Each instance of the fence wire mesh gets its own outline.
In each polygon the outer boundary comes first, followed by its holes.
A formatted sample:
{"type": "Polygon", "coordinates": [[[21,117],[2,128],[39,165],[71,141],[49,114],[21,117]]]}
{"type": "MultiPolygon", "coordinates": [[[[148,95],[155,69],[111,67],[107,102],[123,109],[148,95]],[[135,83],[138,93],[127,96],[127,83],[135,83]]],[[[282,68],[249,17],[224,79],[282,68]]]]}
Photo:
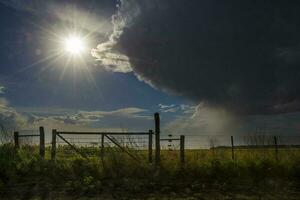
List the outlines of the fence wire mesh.
{"type": "Polygon", "coordinates": [[[63,157],[67,157],[74,156],[77,152],[73,149],[75,148],[82,153],[82,155],[88,156],[92,156],[101,157],[102,155],[106,156],[112,153],[129,154],[133,155],[137,158],[142,160],[147,159],[147,154],[148,144],[149,140],[147,135],[133,135],[135,136],[129,135],[111,135],[107,134],[108,137],[104,137],[102,138],[101,134],[97,135],[83,135],[73,134],[75,135],[70,134],[66,135],[62,134],[60,136],[64,138],[57,137],[57,156],[62,158],[63,157]],[[71,145],[67,144],[66,141],[68,141],[71,145]],[[101,142],[103,138],[103,143],[101,142]]]}
{"type": "Polygon", "coordinates": [[[35,130],[34,129],[30,130],[20,130],[19,133],[19,145],[23,146],[30,145],[39,145],[40,139],[38,135],[39,135],[39,130],[35,130]],[[36,135],[34,136],[26,137],[29,135],[36,135]]]}
{"type": "MultiPolygon", "coordinates": [[[[237,160],[248,159],[271,159],[285,161],[296,159],[300,159],[300,135],[272,135],[264,134],[266,135],[251,134],[237,135],[207,134],[195,133],[191,134],[187,133],[183,135],[185,135],[185,147],[186,155],[187,159],[194,160],[221,159],[220,160],[226,159],[230,160],[233,159],[237,160]]],[[[169,134],[163,134],[162,137],[167,137],[169,134]]],[[[179,137],[179,135],[171,135],[174,137],[179,137]]]]}

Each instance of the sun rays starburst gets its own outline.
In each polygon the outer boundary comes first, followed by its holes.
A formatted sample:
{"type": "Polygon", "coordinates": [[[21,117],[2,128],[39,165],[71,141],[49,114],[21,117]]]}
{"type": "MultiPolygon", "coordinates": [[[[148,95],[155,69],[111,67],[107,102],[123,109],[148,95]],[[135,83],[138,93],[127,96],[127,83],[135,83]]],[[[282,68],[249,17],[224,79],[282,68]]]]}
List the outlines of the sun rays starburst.
{"type": "Polygon", "coordinates": [[[61,82],[66,76],[68,72],[72,74],[74,79],[78,79],[79,75],[86,78],[92,85],[96,86],[94,79],[91,72],[91,67],[93,66],[92,59],[90,56],[91,49],[88,44],[90,43],[91,37],[91,33],[89,32],[84,34],[84,30],[79,29],[74,26],[71,28],[66,27],[61,29],[56,32],[50,26],[49,28],[41,27],[37,25],[36,27],[41,30],[44,35],[41,41],[43,47],[43,54],[34,62],[30,64],[23,67],[20,72],[27,70],[36,66],[39,73],[44,73],[49,70],[54,69],[62,71],[58,78],[61,82]]]}
{"type": "Polygon", "coordinates": [[[84,52],[85,48],[84,40],[80,37],[75,35],[72,35],[68,37],[64,40],[64,45],[65,51],[66,51],[74,56],[77,56],[84,52]]]}

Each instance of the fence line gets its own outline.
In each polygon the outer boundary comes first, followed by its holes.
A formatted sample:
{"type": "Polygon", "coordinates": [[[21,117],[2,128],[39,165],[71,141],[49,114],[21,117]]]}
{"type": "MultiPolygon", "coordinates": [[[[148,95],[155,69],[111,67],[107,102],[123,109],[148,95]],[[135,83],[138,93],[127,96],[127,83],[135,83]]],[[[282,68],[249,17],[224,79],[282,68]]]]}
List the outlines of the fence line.
{"type": "MultiPolygon", "coordinates": [[[[148,163],[154,163],[157,168],[160,164],[162,151],[169,150],[174,150],[178,151],[179,159],[180,164],[184,164],[186,160],[186,149],[205,149],[215,151],[219,149],[231,149],[231,160],[237,160],[238,152],[245,149],[270,149],[274,157],[278,161],[280,158],[281,149],[291,147],[290,149],[296,148],[300,148],[300,136],[288,135],[287,136],[261,135],[254,134],[254,135],[218,135],[197,134],[193,133],[181,135],[178,134],[174,135],[161,132],[160,125],[160,117],[158,113],[154,113],[154,131],[150,130],[146,132],[73,132],[52,130],[51,153],[51,159],[55,160],[57,148],[57,145],[68,145],[76,152],[80,154],[77,148],[79,144],[84,144],[94,146],[96,145],[99,149],[99,155],[103,158],[104,154],[105,144],[117,147],[133,158],[127,150],[128,146],[136,150],[148,150],[148,163]],[[93,142],[88,142],[90,140],[93,142]]],[[[43,127],[39,127],[39,134],[28,133],[33,131],[27,131],[28,134],[20,134],[20,132],[14,132],[15,149],[20,149],[20,139],[30,138],[39,138],[39,152],[41,157],[45,158],[45,145],[51,143],[45,143],[45,132],[43,127]]]]}

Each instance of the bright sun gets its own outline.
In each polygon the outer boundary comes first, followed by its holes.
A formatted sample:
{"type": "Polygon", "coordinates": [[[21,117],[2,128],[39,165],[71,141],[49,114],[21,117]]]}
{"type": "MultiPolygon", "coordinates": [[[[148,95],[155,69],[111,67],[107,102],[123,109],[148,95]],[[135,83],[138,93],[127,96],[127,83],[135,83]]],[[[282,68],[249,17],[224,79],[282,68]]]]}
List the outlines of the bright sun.
{"type": "Polygon", "coordinates": [[[77,55],[82,54],[85,48],[84,44],[83,39],[77,36],[69,36],[69,37],[65,39],[64,43],[65,49],[67,52],[73,55],[77,55]]]}

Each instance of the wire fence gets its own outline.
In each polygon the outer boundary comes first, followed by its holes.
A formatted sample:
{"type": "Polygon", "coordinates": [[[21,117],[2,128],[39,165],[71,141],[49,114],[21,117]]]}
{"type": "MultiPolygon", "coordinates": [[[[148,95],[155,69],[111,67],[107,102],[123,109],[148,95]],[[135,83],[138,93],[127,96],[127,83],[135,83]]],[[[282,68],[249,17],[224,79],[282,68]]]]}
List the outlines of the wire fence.
{"type": "MultiPolygon", "coordinates": [[[[186,160],[205,160],[213,158],[223,160],[233,160],[252,159],[256,160],[263,159],[270,159],[286,161],[293,159],[300,159],[300,136],[295,135],[285,136],[259,135],[236,135],[232,136],[228,135],[211,135],[185,134],[185,144],[186,160]]],[[[114,136],[114,138],[121,146],[126,148],[131,153],[143,160],[147,160],[147,151],[150,138],[144,135],[142,136],[114,136]]],[[[88,156],[94,155],[99,156],[101,155],[101,135],[86,136],[69,135],[64,138],[77,147],[88,156]]],[[[160,143],[161,149],[161,156],[162,160],[178,160],[180,157],[180,146],[179,135],[162,134],[160,143]]],[[[71,148],[61,139],[57,139],[58,149],[57,157],[64,158],[77,154],[72,148],[71,148]]],[[[104,147],[108,157],[112,152],[122,154],[124,152],[117,148],[116,144],[105,138],[104,147]]],[[[155,151],[155,145],[153,142],[152,147],[155,151]]]]}
{"type": "MultiPolygon", "coordinates": [[[[300,135],[294,135],[272,134],[264,134],[260,133],[256,134],[244,134],[242,133],[238,135],[233,135],[235,139],[235,143],[238,145],[265,145],[272,144],[275,135],[278,139],[278,143],[281,145],[300,145],[300,135]]],[[[208,148],[216,146],[230,146],[230,139],[231,135],[219,133],[218,134],[212,133],[208,133],[204,134],[200,132],[198,133],[184,133],[181,135],[185,135],[187,139],[187,147],[192,148],[201,148],[205,147],[208,148]]],[[[81,136],[75,135],[67,137],[71,140],[79,144],[87,145],[91,145],[95,144],[101,140],[101,136],[81,136]]],[[[117,139],[129,144],[133,141],[139,145],[141,147],[145,146],[142,144],[147,144],[148,137],[143,136],[115,136],[117,139]]],[[[21,143],[26,144],[38,144],[39,140],[35,137],[22,138],[21,143]]],[[[39,134],[39,130],[19,130],[20,135],[26,135],[39,134]]],[[[181,136],[179,134],[175,134],[169,137],[168,133],[162,133],[161,137],[170,139],[181,136]]],[[[51,140],[50,133],[47,133],[48,137],[46,139],[46,144],[51,144],[51,140]]],[[[6,135],[7,141],[13,141],[9,138],[12,136],[12,133],[6,135]]]]}
{"type": "Polygon", "coordinates": [[[38,135],[37,136],[27,137],[19,137],[19,143],[21,146],[28,145],[39,145],[40,141],[39,136],[38,138],[39,132],[39,130],[35,130],[33,129],[31,130],[20,130],[19,133],[20,136],[34,135],[38,135]]]}
{"type": "MultiPolygon", "coordinates": [[[[273,158],[279,160],[298,159],[300,154],[300,135],[272,135],[261,132],[257,134],[243,134],[235,135],[215,134],[211,133],[207,134],[199,133],[185,133],[185,149],[187,157],[192,156],[187,154],[192,151],[194,158],[203,159],[206,157],[212,157],[222,159],[259,158],[273,158]]],[[[119,146],[125,148],[129,153],[140,156],[143,158],[147,158],[147,150],[149,150],[149,139],[148,135],[118,135],[110,136],[117,142],[113,142],[105,137],[103,144],[101,134],[97,135],[86,135],[70,134],[64,136],[65,141],[58,136],[56,140],[57,148],[57,157],[65,158],[76,155],[77,153],[66,141],[88,156],[96,156],[101,155],[102,151],[101,149],[105,148],[106,152],[124,153],[124,151],[120,151],[119,146]]],[[[180,135],[162,132],[160,138],[160,145],[162,152],[162,158],[179,157],[180,143],[179,139],[180,135]]],[[[40,139],[39,137],[19,137],[19,146],[30,146],[39,145],[40,139]]],[[[34,135],[38,135],[40,130],[19,130],[19,136],[34,135]]],[[[50,155],[52,141],[49,132],[45,142],[46,150],[50,155]]],[[[155,150],[155,143],[152,141],[152,149],[155,150]]]]}
{"type": "MultiPolygon", "coordinates": [[[[244,135],[233,135],[234,141],[234,146],[240,148],[267,148],[275,145],[274,136],[277,140],[277,144],[279,148],[300,148],[300,135],[260,135],[256,134],[250,135],[244,135]]],[[[220,134],[216,135],[203,134],[199,133],[195,133],[191,134],[185,134],[185,149],[206,149],[226,147],[231,147],[231,135],[224,135],[220,134]]],[[[145,135],[137,136],[113,136],[122,146],[130,148],[134,148],[138,150],[143,150],[148,148],[149,138],[145,135]]],[[[81,147],[99,147],[101,144],[101,135],[69,135],[64,137],[71,143],[81,147]]],[[[179,135],[175,135],[165,134],[161,134],[161,138],[166,140],[161,140],[161,148],[164,150],[175,150],[179,149],[179,141],[172,139],[181,137],[179,135]]],[[[20,137],[20,145],[39,145],[39,137],[20,137]]],[[[37,130],[21,130],[19,135],[28,135],[37,134],[40,132],[37,130]]],[[[61,146],[66,144],[61,138],[57,138],[57,144],[61,146]]],[[[46,146],[50,146],[52,142],[50,137],[46,137],[46,141],[45,142],[46,146]]],[[[116,146],[110,141],[106,139],[105,144],[107,146],[116,146]]],[[[153,146],[154,149],[154,143],[153,146]]]]}
{"type": "MultiPolygon", "coordinates": [[[[264,147],[266,148],[275,145],[275,136],[276,138],[277,146],[284,148],[292,147],[295,148],[300,148],[300,135],[260,135],[256,134],[250,135],[246,134],[234,135],[226,135],[222,134],[214,135],[215,134],[210,135],[206,134],[204,135],[200,133],[188,134],[182,134],[185,135],[185,145],[186,149],[206,149],[226,147],[231,147],[232,143],[231,138],[233,137],[234,146],[240,148],[244,147],[245,148],[253,148],[264,147]]],[[[166,140],[166,143],[162,144],[163,148],[167,148],[169,144],[166,140]]],[[[168,138],[168,134],[162,134],[161,137],[168,138]]],[[[173,135],[172,139],[180,136],[178,135],[173,135]]],[[[176,141],[170,144],[176,146],[176,141]]]]}

